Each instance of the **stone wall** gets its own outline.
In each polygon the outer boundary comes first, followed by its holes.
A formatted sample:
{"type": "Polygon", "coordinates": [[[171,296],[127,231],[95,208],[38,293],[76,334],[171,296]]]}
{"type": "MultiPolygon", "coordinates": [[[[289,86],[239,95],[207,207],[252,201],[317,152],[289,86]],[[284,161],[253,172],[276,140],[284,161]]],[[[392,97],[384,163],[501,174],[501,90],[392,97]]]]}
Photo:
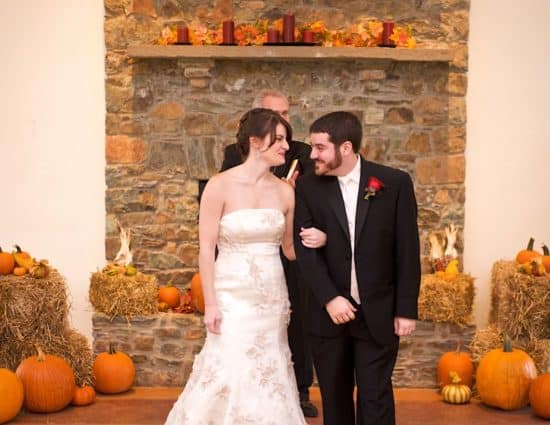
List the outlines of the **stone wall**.
{"type": "Polygon", "coordinates": [[[93,347],[94,355],[108,350],[110,342],[114,344],[115,349],[127,353],[133,360],[136,367],[135,386],[183,386],[190,373],[195,355],[200,351],[204,343],[205,331],[202,321],[202,316],[187,314],[160,313],[156,315],[136,317],[129,321],[116,317],[111,322],[106,315],[99,313],[93,313],[93,347]]]}
{"type": "MultiPolygon", "coordinates": [[[[142,271],[156,274],[161,284],[171,280],[178,286],[186,286],[197,267],[197,180],[207,178],[219,169],[223,147],[233,141],[238,117],[249,108],[256,91],[268,87],[280,89],[289,95],[291,103],[291,121],[297,139],[306,139],[308,125],[323,113],[339,109],[351,110],[361,118],[365,131],[363,151],[368,158],[409,171],[414,179],[418,201],[424,270],[429,249],[427,231],[453,222],[462,230],[464,220],[465,128],[466,123],[467,49],[469,0],[390,0],[378,2],[350,1],[275,0],[270,2],[239,0],[105,0],[106,82],[106,182],[106,258],[111,259],[119,247],[116,219],[132,229],[135,262],[142,271]],[[232,16],[237,23],[252,22],[259,18],[278,19],[287,11],[295,12],[298,25],[306,20],[323,20],[329,28],[342,29],[362,18],[382,19],[391,15],[398,24],[411,24],[419,47],[453,48],[454,58],[451,63],[396,62],[383,60],[290,62],[164,59],[131,60],[125,52],[129,45],[154,43],[164,24],[197,21],[216,28],[222,20],[232,16]]],[[[460,231],[456,248],[462,250],[462,235],[460,231]]]]}
{"type": "Polygon", "coordinates": [[[467,326],[463,328],[449,323],[437,323],[422,321],[418,321],[416,330],[411,336],[401,338],[397,362],[392,377],[394,384],[399,387],[426,388],[438,387],[436,369],[439,358],[443,353],[456,350],[458,344],[460,343],[462,351],[468,351],[467,345],[471,342],[475,332],[475,326],[467,326]]]}
{"type": "MultiPolygon", "coordinates": [[[[428,270],[428,232],[453,222],[459,229],[457,247],[461,255],[464,217],[464,196],[466,123],[467,49],[469,0],[386,0],[382,1],[290,0],[105,0],[106,84],[106,258],[112,260],[119,246],[117,221],[132,230],[132,248],[136,265],[144,272],[155,274],[161,284],[171,281],[177,286],[186,287],[197,268],[198,240],[198,181],[209,178],[221,166],[223,146],[233,142],[239,117],[249,108],[256,93],[263,88],[276,88],[288,94],[291,105],[291,121],[296,139],[305,140],[309,123],[324,113],[341,109],[351,111],[360,117],[364,127],[363,154],[370,159],[407,170],[414,179],[418,204],[424,272],[428,270]],[[451,48],[455,55],[451,62],[396,62],[388,60],[319,60],[276,62],[261,60],[234,61],[228,60],[145,59],[135,60],[128,57],[126,48],[131,45],[153,44],[166,24],[197,21],[213,28],[230,16],[238,23],[253,22],[259,18],[277,19],[287,12],[294,12],[298,25],[306,20],[323,20],[330,29],[343,29],[362,18],[383,19],[390,16],[399,24],[411,24],[420,48],[451,48]]],[[[109,338],[117,339],[134,358],[138,368],[138,385],[181,385],[189,373],[193,356],[203,343],[200,319],[194,316],[161,315],[132,320],[132,327],[117,319],[111,322],[97,313],[94,317],[94,351],[104,350],[109,338]]],[[[411,339],[404,339],[395,377],[398,385],[429,386],[432,368],[441,352],[454,348],[456,338],[470,339],[459,331],[440,325],[427,324],[411,339]]]]}
{"type": "MultiPolygon", "coordinates": [[[[189,314],[160,313],[154,316],[137,317],[128,322],[124,319],[118,318],[111,321],[104,314],[97,313],[93,314],[93,349],[96,354],[107,350],[110,342],[114,343],[115,347],[131,356],[136,366],[135,386],[182,386],[187,380],[192,367],[194,358],[203,346],[205,333],[200,316],[189,314]]],[[[412,336],[401,338],[399,353],[392,379],[396,387],[437,388],[436,368],[439,357],[445,352],[455,350],[459,342],[465,351],[467,343],[472,340],[475,330],[474,325],[462,328],[452,324],[419,321],[415,332],[412,336]]]]}

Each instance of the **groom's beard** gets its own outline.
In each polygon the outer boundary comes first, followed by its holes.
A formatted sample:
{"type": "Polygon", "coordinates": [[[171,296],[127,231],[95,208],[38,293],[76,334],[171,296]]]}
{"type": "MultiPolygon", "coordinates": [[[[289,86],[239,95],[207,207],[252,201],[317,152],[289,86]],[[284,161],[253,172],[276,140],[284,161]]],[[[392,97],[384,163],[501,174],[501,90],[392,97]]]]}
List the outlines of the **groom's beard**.
{"type": "Polygon", "coordinates": [[[339,150],[340,149],[336,149],[334,158],[330,161],[327,162],[322,160],[315,160],[315,174],[319,176],[324,175],[331,175],[330,172],[335,169],[339,167],[342,163],[342,156],[339,150]]]}

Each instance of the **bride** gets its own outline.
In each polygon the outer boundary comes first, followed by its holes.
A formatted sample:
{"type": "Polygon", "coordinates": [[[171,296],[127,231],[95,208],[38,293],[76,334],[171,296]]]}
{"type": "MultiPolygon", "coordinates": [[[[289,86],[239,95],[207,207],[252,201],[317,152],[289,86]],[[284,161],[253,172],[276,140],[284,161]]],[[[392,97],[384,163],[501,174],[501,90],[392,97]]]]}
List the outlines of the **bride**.
{"type": "MultiPolygon", "coordinates": [[[[208,332],[202,351],[196,356],[192,372],[184,389],[168,416],[166,425],[306,425],[301,409],[287,338],[287,328],[290,311],[287,289],[280,257],[280,247],[287,258],[294,259],[293,235],[294,193],[292,185],[279,179],[270,172],[271,167],[283,164],[291,135],[291,129],[288,123],[276,113],[267,109],[257,108],[249,111],[241,118],[237,135],[237,144],[245,160],[242,164],[212,177],[207,184],[202,197],[199,222],[199,265],[205,300],[204,322],[208,332]],[[216,245],[220,253],[215,261],[216,245]]],[[[317,246],[324,244],[324,233],[312,228],[304,231],[317,240],[317,246]]]]}

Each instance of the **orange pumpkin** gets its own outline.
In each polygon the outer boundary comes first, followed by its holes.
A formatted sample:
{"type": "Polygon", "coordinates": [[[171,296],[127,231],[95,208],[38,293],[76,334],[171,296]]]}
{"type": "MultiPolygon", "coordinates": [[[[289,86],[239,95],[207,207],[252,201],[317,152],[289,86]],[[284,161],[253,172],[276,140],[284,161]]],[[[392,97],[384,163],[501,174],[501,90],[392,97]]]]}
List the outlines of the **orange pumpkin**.
{"type": "Polygon", "coordinates": [[[63,409],[71,402],[75,385],[75,377],[72,369],[68,362],[62,358],[54,355],[45,355],[39,347],[38,350],[38,355],[24,359],[17,368],[16,373],[20,378],[23,384],[25,393],[24,400],[24,404],[27,409],[32,412],[45,413],[55,412],[63,409]]]}
{"type": "Polygon", "coordinates": [[[541,258],[543,266],[544,265],[546,272],[546,273],[550,273],[550,252],[548,247],[544,244],[542,248],[543,250],[543,255],[541,258]]]}
{"type": "Polygon", "coordinates": [[[0,368],[0,424],[7,422],[16,417],[22,407],[24,398],[24,390],[23,385],[19,377],[9,369],[0,368]]]}
{"type": "Polygon", "coordinates": [[[11,274],[15,266],[15,260],[12,254],[11,253],[7,253],[2,251],[1,246],[0,249],[0,274],[2,275],[6,275],[11,274]]]}
{"type": "Polygon", "coordinates": [[[127,354],[120,352],[116,352],[112,344],[110,344],[108,352],[99,353],[95,360],[93,366],[93,372],[95,379],[95,389],[99,392],[107,394],[115,394],[127,391],[132,387],[135,375],[135,367],[133,361],[127,354]]]}
{"type": "Polygon", "coordinates": [[[199,272],[194,274],[191,280],[191,303],[194,309],[199,312],[204,314],[205,310],[205,305],[204,298],[201,281],[199,272]]]}
{"type": "Polygon", "coordinates": [[[529,392],[529,401],[532,408],[537,416],[547,419],[550,419],[550,373],[545,373],[536,378],[531,384],[529,392]]]}
{"type": "Polygon", "coordinates": [[[170,308],[175,308],[179,305],[180,301],[180,296],[181,294],[178,288],[175,287],[169,284],[164,286],[159,289],[158,296],[158,301],[166,303],[170,308]]]}
{"type": "Polygon", "coordinates": [[[96,398],[96,393],[93,387],[88,385],[83,386],[75,386],[73,393],[73,397],[71,403],[72,404],[78,406],[84,406],[92,404],[96,398]]]}
{"type": "Polygon", "coordinates": [[[531,383],[537,376],[536,368],[533,360],[528,354],[521,350],[513,348],[509,337],[505,335],[503,348],[491,350],[480,359],[476,375],[476,384],[479,396],[484,404],[506,410],[518,409],[526,405],[529,400],[529,387],[531,383]]]}
{"type": "Polygon", "coordinates": [[[534,243],[534,239],[531,237],[529,240],[528,244],[526,249],[522,250],[517,253],[516,260],[517,263],[522,264],[526,263],[537,257],[541,256],[541,255],[538,251],[534,251],[533,249],[534,243]]]}
{"type": "Polygon", "coordinates": [[[444,353],[440,358],[437,365],[437,376],[438,382],[441,388],[445,386],[453,383],[450,372],[452,371],[456,372],[461,379],[461,383],[471,388],[472,387],[474,367],[470,353],[460,351],[460,344],[458,344],[457,349],[454,351],[444,353]]]}

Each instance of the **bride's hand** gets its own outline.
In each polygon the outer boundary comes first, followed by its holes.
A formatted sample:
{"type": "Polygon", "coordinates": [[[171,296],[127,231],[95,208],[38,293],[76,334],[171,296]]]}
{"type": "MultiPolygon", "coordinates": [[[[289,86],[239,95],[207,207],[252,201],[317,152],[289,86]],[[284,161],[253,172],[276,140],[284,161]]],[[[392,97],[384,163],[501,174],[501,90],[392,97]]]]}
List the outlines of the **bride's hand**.
{"type": "Polygon", "coordinates": [[[300,235],[301,241],[304,246],[308,248],[319,248],[325,246],[327,241],[327,235],[322,231],[314,227],[306,228],[301,228],[300,235]]]}
{"type": "Polygon", "coordinates": [[[221,313],[217,305],[206,305],[205,308],[204,323],[208,331],[216,334],[220,334],[220,327],[222,318],[221,313]]]}

